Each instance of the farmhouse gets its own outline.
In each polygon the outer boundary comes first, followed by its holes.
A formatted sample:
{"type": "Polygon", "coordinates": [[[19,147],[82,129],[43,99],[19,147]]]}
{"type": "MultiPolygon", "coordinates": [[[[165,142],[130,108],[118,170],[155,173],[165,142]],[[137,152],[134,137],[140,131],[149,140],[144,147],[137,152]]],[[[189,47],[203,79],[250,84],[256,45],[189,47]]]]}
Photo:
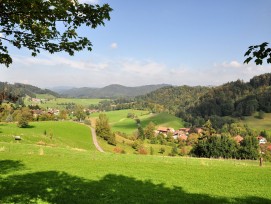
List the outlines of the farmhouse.
{"type": "Polygon", "coordinates": [[[158,127],[157,131],[158,133],[167,134],[170,132],[173,133],[175,132],[173,128],[165,127],[158,127]]]}
{"type": "Polygon", "coordinates": [[[238,135],[233,138],[239,145],[241,142],[241,140],[242,142],[244,138],[242,136],[238,135]]]}
{"type": "Polygon", "coordinates": [[[257,138],[259,142],[259,144],[266,144],[267,142],[266,138],[265,138],[262,136],[258,136],[257,138]]]}

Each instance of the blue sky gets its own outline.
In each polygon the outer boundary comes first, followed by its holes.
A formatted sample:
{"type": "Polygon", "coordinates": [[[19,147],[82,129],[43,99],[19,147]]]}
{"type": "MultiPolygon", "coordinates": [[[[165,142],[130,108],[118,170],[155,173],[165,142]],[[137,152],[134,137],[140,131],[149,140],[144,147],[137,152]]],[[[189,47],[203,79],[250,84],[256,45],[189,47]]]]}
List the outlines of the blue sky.
{"type": "Polygon", "coordinates": [[[89,37],[93,44],[93,52],[82,51],[73,56],[62,53],[51,55],[43,52],[34,59],[29,51],[11,49],[10,53],[15,61],[8,69],[0,64],[0,81],[27,83],[41,87],[67,86],[84,87],[101,87],[111,84],[120,84],[128,86],[134,86],[165,83],[175,85],[218,85],[239,79],[246,81],[254,76],[271,71],[271,65],[256,66],[252,63],[248,65],[243,64],[244,58],[243,56],[249,45],[258,44],[267,41],[271,42],[271,28],[270,24],[271,14],[271,0],[171,0],[167,1],[157,0],[83,0],[89,3],[109,3],[114,10],[111,14],[111,20],[105,23],[105,27],[100,27],[94,30],[87,28],[80,28],[81,34],[89,37]]]}

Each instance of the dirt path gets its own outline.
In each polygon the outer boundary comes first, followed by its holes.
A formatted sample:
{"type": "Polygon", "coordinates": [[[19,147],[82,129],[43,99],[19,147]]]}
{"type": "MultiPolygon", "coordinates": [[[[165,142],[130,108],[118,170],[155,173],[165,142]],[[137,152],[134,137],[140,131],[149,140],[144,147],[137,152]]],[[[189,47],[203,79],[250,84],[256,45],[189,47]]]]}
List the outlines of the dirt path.
{"type": "Polygon", "coordinates": [[[93,142],[97,150],[101,152],[105,152],[104,151],[99,145],[97,141],[97,138],[95,130],[92,126],[91,128],[90,126],[93,140],[93,142]]]}

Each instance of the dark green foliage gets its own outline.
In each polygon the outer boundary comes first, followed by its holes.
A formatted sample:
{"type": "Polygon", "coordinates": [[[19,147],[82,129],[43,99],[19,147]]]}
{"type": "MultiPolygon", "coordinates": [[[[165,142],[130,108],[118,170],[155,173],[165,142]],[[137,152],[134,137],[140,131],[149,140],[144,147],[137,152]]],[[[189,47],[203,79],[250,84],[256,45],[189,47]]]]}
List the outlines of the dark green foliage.
{"type": "Polygon", "coordinates": [[[237,145],[234,140],[233,141],[230,137],[224,136],[210,136],[204,139],[200,140],[199,140],[192,150],[192,154],[193,154],[200,157],[204,157],[211,158],[209,157],[218,158],[236,158],[237,156],[237,145]]]}
{"type": "MultiPolygon", "coordinates": [[[[86,87],[80,88],[75,88],[64,91],[60,93],[68,97],[85,98],[102,98],[109,99],[107,98],[115,99],[115,104],[117,105],[119,104],[126,105],[132,101],[128,98],[146,94],[156,90],[162,87],[169,86],[165,84],[151,85],[150,85],[134,87],[129,87],[116,84],[114,84],[101,88],[90,88],[86,87]]],[[[122,106],[118,106],[117,109],[126,109],[120,107],[122,106]]]]}
{"type": "Polygon", "coordinates": [[[144,130],[143,129],[141,125],[139,125],[138,128],[138,139],[144,140],[145,138],[144,130]]]}
{"type": "Polygon", "coordinates": [[[242,159],[258,159],[259,155],[259,144],[257,138],[252,136],[246,136],[243,141],[240,143],[240,147],[238,151],[238,156],[242,159]]]}
{"type": "Polygon", "coordinates": [[[248,64],[252,59],[256,59],[254,61],[256,65],[262,65],[262,64],[265,58],[267,63],[271,63],[271,48],[268,47],[268,44],[270,43],[265,42],[259,45],[251,46],[250,46],[248,50],[247,51],[244,56],[247,57],[245,61],[243,62],[248,64]]]}
{"type": "Polygon", "coordinates": [[[163,154],[165,152],[165,148],[161,147],[159,151],[160,154],[163,154]]]}
{"type": "Polygon", "coordinates": [[[102,6],[97,5],[81,4],[77,1],[65,0],[54,1],[34,0],[2,0],[0,3],[0,33],[4,34],[0,36],[0,63],[6,65],[7,67],[12,63],[12,59],[9,54],[8,48],[4,42],[13,46],[19,49],[24,47],[28,49],[32,52],[32,56],[36,56],[41,50],[45,50],[52,54],[52,53],[64,51],[71,55],[73,55],[75,51],[80,51],[86,48],[87,50],[91,51],[92,45],[88,38],[84,37],[78,36],[77,29],[82,26],[87,26],[93,29],[100,25],[104,25],[104,20],[110,20],[109,14],[112,10],[107,3],[102,6]]]}
{"type": "Polygon", "coordinates": [[[192,148],[191,154],[199,157],[214,158],[228,158],[249,159],[257,159],[258,157],[258,151],[259,147],[258,142],[256,137],[250,136],[246,136],[239,146],[230,136],[224,135],[220,135],[222,136],[209,136],[203,139],[199,140],[197,144],[192,148]]]}
{"type": "MultiPolygon", "coordinates": [[[[199,124],[199,116],[203,118],[209,118],[215,116],[233,116],[237,117],[250,116],[258,111],[271,112],[271,91],[270,87],[271,83],[271,73],[265,74],[253,77],[250,81],[246,83],[240,80],[233,82],[227,83],[221,86],[212,88],[205,94],[201,97],[199,99],[195,105],[190,107],[183,116],[187,121],[193,124],[199,124]]],[[[220,126],[225,122],[221,121],[216,127],[220,126]]]]}

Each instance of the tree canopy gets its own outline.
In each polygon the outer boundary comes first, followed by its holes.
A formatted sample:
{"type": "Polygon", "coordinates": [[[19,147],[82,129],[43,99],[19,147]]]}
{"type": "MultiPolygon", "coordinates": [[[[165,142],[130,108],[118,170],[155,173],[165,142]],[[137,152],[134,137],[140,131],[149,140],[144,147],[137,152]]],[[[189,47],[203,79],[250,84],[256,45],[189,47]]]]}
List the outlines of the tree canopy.
{"type": "Polygon", "coordinates": [[[80,51],[84,49],[91,51],[92,49],[92,44],[89,39],[78,35],[78,27],[85,26],[95,29],[98,25],[104,25],[104,20],[110,20],[110,13],[113,9],[107,4],[101,5],[94,5],[83,3],[79,3],[78,0],[0,0],[0,64],[4,64],[7,68],[12,62],[12,58],[9,53],[8,45],[12,45],[19,49],[24,47],[28,49],[32,52],[32,56],[36,56],[42,50],[46,50],[50,53],[61,52],[63,51],[68,53],[69,55],[73,55],[75,51],[80,51]]]}

